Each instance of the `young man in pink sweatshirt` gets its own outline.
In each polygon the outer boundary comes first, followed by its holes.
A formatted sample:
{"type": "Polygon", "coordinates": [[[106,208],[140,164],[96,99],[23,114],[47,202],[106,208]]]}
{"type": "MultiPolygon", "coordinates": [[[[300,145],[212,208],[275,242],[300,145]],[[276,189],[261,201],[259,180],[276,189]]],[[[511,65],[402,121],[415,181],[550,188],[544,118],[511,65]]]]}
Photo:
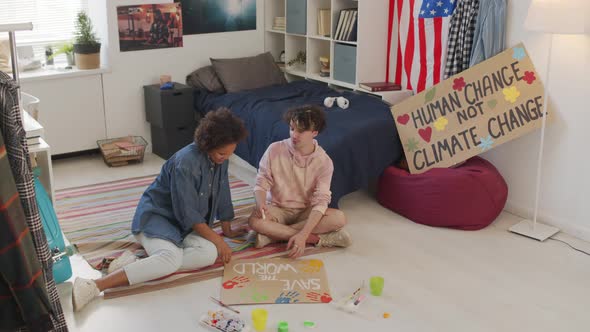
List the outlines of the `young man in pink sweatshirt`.
{"type": "Polygon", "coordinates": [[[284,118],[290,127],[290,138],[273,143],[267,149],[260,162],[254,190],[256,201],[256,207],[249,219],[250,227],[257,232],[256,247],[260,248],[272,242],[281,241],[288,241],[287,248],[291,250],[289,257],[295,258],[300,257],[304,252],[307,243],[325,247],[348,247],[352,242],[351,237],[343,228],[347,222],[343,211],[327,207],[331,200],[330,184],[333,172],[332,160],[314,138],[326,127],[325,115],[322,109],[316,106],[304,106],[287,111],[284,118]]]}

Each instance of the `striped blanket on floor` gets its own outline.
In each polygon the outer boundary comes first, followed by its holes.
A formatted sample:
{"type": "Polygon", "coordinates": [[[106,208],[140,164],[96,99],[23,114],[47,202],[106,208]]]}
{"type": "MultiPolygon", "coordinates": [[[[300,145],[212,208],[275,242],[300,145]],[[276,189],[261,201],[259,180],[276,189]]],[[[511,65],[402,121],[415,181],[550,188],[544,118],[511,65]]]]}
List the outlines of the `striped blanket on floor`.
{"type": "MultiPolygon", "coordinates": [[[[56,191],[56,211],[62,229],[69,241],[77,247],[79,252],[90,265],[96,269],[105,271],[106,264],[128,249],[140,256],[145,254],[131,233],[131,221],[141,195],[154,180],[156,175],[140,177],[56,191]]],[[[106,299],[158,290],[222,276],[223,266],[219,261],[212,266],[192,271],[180,271],[160,279],[138,285],[110,290],[105,292],[106,299]]],[[[236,218],[234,225],[245,224],[255,204],[251,186],[244,182],[230,175],[230,187],[236,218]]],[[[225,240],[234,251],[233,259],[243,259],[282,256],[286,254],[284,244],[273,244],[261,249],[254,249],[251,237],[238,240],[225,240]]],[[[328,248],[311,248],[306,249],[306,255],[330,251],[328,248]]],[[[216,225],[213,230],[221,233],[220,225],[216,225]]]]}

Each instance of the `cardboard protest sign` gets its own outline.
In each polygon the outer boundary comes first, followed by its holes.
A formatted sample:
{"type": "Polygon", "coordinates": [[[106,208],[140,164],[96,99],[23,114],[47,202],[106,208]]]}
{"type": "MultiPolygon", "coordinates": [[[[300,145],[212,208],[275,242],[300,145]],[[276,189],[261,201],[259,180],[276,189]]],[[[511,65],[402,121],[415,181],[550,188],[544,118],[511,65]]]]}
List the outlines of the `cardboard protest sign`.
{"type": "MultiPolygon", "coordinates": [[[[449,167],[541,127],[544,107],[544,87],[523,45],[519,44],[465,71],[446,80],[435,86],[392,107],[391,111],[394,117],[411,173],[418,174],[435,167],[449,167]]],[[[551,120],[552,110],[547,106],[547,121],[551,120]]]]}
{"type": "Polygon", "coordinates": [[[221,296],[221,301],[229,305],[235,304],[274,303],[280,304],[301,303],[329,303],[332,299],[330,293],[323,262],[317,259],[299,260],[274,258],[270,259],[235,260],[226,265],[222,281],[221,296]]]}

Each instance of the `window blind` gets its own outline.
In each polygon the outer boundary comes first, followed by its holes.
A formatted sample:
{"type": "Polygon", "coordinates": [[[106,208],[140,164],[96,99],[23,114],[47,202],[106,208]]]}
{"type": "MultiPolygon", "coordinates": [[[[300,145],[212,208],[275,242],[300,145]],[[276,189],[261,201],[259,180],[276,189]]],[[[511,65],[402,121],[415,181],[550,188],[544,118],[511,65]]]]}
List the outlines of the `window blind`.
{"type": "MultiPolygon", "coordinates": [[[[16,40],[18,45],[32,45],[49,44],[69,40],[73,38],[73,34],[77,13],[82,10],[86,11],[88,7],[87,4],[88,0],[0,0],[0,22],[4,24],[31,22],[33,23],[33,30],[16,32],[16,40]]],[[[2,36],[4,39],[8,36],[2,36]]]]}

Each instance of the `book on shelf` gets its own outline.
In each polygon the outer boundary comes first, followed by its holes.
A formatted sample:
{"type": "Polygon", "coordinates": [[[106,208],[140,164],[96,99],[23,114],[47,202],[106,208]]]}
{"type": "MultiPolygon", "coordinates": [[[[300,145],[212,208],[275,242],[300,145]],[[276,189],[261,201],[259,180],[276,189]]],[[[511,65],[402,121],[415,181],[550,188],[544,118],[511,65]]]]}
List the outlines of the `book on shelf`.
{"type": "Polygon", "coordinates": [[[358,11],[356,10],[352,12],[352,16],[351,16],[347,31],[346,32],[345,37],[344,39],[348,41],[356,41],[356,37],[357,19],[358,11]],[[353,30],[354,32],[354,39],[352,38],[353,34],[353,30]]]}
{"type": "Polygon", "coordinates": [[[273,23],[273,30],[285,31],[286,25],[286,21],[285,17],[275,17],[273,23]]]}
{"type": "Polygon", "coordinates": [[[318,12],[318,35],[326,37],[329,37],[331,34],[331,13],[329,8],[327,9],[319,9],[318,12]]]}
{"type": "Polygon", "coordinates": [[[339,35],[340,37],[340,32],[342,29],[342,25],[344,22],[344,14],[342,10],[341,10],[339,15],[338,13],[338,25],[336,25],[336,30],[334,33],[334,39],[338,39],[339,35]]]}
{"type": "Polygon", "coordinates": [[[344,9],[340,11],[339,16],[338,23],[336,27],[336,31],[334,37],[335,40],[346,41],[356,41],[357,32],[356,34],[358,15],[358,8],[352,8],[350,9],[344,9]]]}
{"type": "Polygon", "coordinates": [[[340,30],[338,34],[336,39],[341,40],[343,39],[344,35],[344,31],[346,30],[349,17],[351,12],[349,11],[351,10],[344,10],[341,12],[342,20],[342,25],[340,30]]]}
{"type": "Polygon", "coordinates": [[[392,82],[367,82],[363,83],[359,83],[359,87],[365,90],[373,92],[386,91],[396,91],[401,90],[401,86],[400,84],[396,84],[392,82]]]}
{"type": "Polygon", "coordinates": [[[27,140],[27,145],[30,146],[37,145],[41,144],[41,138],[40,136],[36,136],[34,137],[28,137],[27,140]]]}

